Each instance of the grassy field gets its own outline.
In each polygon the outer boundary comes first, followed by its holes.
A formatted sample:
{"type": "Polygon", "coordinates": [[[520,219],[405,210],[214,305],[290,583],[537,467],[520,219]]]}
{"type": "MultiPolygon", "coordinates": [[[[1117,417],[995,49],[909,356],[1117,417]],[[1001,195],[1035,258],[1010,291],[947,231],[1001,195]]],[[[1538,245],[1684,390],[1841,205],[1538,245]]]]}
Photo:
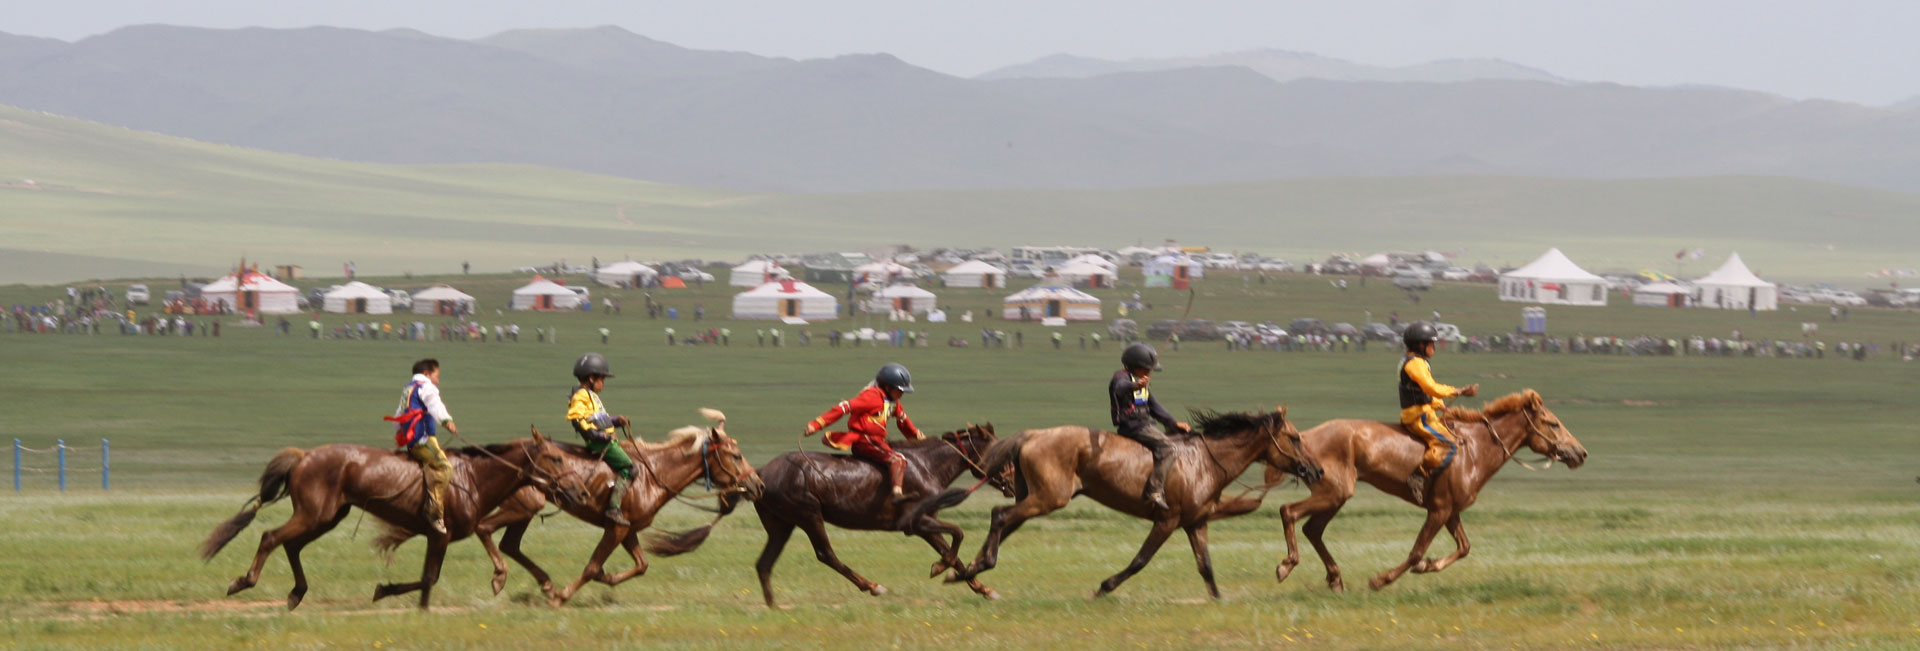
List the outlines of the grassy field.
{"type": "Polygon", "coordinates": [[[756,252],[832,251],[881,243],[963,247],[1066,243],[1118,247],[1175,238],[1184,243],[1278,255],[1298,262],[1322,259],[1330,253],[1429,248],[1454,253],[1463,264],[1521,265],[1555,245],[1593,271],[1674,271],[1673,251],[1706,247],[1711,259],[1687,264],[1685,275],[1702,275],[1730,251],[1740,251],[1757,272],[1778,281],[1835,280],[1860,288],[1870,271],[1920,267],[1908,243],[1920,237],[1920,196],[1792,179],[1746,178],[1576,180],[1486,177],[1304,179],[1219,185],[1118,190],[983,190],[791,195],[686,188],[523,165],[375,165],[295,156],[201,143],[0,106],[0,282],[44,283],[96,278],[213,273],[240,256],[332,274],[351,259],[366,273],[448,272],[466,259],[484,271],[599,257],[738,259],[756,252]]]}
{"type": "MultiPolygon", "coordinates": [[[[1183,544],[1171,543],[1149,568],[1104,601],[1085,596],[1135,552],[1147,527],[1084,502],[1030,524],[1007,543],[1000,567],[983,578],[1006,597],[993,603],[923,577],[930,554],[920,542],[889,534],[833,533],[841,557],[894,592],[878,598],[860,594],[794,542],[774,577],[784,610],[763,609],[750,565],[765,539],[751,513],[727,520],[699,554],[656,561],[648,575],[617,589],[587,588],[567,609],[549,610],[521,570],[499,597],[486,590],[489,567],[475,543],[455,545],[430,616],[393,603],[367,604],[371,583],[417,575],[420,545],[407,545],[390,567],[367,549],[374,528],[356,517],[306,551],[313,590],[296,614],[278,610],[291,581],[281,554],[271,559],[258,589],[223,598],[225,582],[243,571],[260,527],[278,525],[288,508],[279,504],[213,563],[201,564],[192,551],[212,526],[232,513],[273,450],[338,441],[378,443],[405,365],[428,354],[446,362],[445,393],[468,438],[490,442],[521,434],[528,423],[558,430],[569,362],[584,350],[605,350],[618,373],[605,398],[644,434],[691,422],[695,405],[721,408],[756,463],[793,448],[800,423],[855,390],[885,360],[909,363],[921,388],[909,401],[919,423],[942,429],[990,419],[1002,432],[1067,423],[1101,425],[1105,415],[1094,388],[1112,369],[1117,350],[1079,351],[1076,327],[1058,352],[1027,326],[1025,349],[978,349],[978,324],[922,324],[936,337],[973,336],[974,348],[757,348],[751,322],[718,322],[736,332],[733,347],[668,347],[629,291],[624,314],[492,315],[515,277],[459,278],[483,302],[483,323],[517,321],[526,331],[519,344],[280,339],[263,329],[225,328],[221,338],[0,335],[0,390],[9,400],[0,435],[43,448],[60,436],[77,448],[69,493],[56,493],[51,475],[29,472],[26,492],[0,498],[0,639],[20,647],[443,647],[493,645],[1016,647],[1216,647],[1433,648],[1908,647],[1920,632],[1920,546],[1908,422],[1915,366],[1890,360],[1444,355],[1436,365],[1443,382],[1480,382],[1490,394],[1537,388],[1593,455],[1580,471],[1505,469],[1466,517],[1476,553],[1442,574],[1410,576],[1377,594],[1357,586],[1403,557],[1420,520],[1418,510],[1363,488],[1327,534],[1357,591],[1330,595],[1311,556],[1287,584],[1274,585],[1271,570],[1285,550],[1275,506],[1305,495],[1299,486],[1278,489],[1258,513],[1216,524],[1211,538],[1224,601],[1209,603],[1183,544]],[[92,446],[113,439],[115,491],[99,492],[92,446]],[[560,344],[533,343],[535,326],[559,328],[560,344]],[[615,333],[604,347],[593,332],[604,325],[615,333]]],[[[1335,417],[1390,417],[1392,353],[1240,353],[1191,343],[1168,358],[1155,387],[1172,408],[1256,409],[1287,402],[1302,428],[1335,417]]],[[[1291,275],[1268,285],[1215,277],[1202,286],[1193,317],[1359,320],[1365,311],[1409,317],[1436,309],[1472,333],[1511,330],[1519,306],[1497,302],[1488,286],[1442,285],[1415,307],[1380,282],[1339,291],[1318,278],[1291,275]]],[[[1797,336],[1801,313],[1748,314],[1619,307],[1549,310],[1556,333],[1797,336]]],[[[560,577],[577,573],[595,534],[574,520],[550,519],[529,533],[528,551],[560,577]]],[[[1854,309],[1847,323],[1823,323],[1823,337],[1888,343],[1909,338],[1920,321],[1912,312],[1854,309]]],[[[970,558],[999,497],[983,494],[948,514],[967,531],[970,558]]],[[[729,291],[710,287],[660,297],[684,313],[697,303],[722,316],[729,291]]],[[[1185,294],[1152,289],[1147,319],[1180,317],[1185,294]]],[[[955,311],[991,307],[1002,292],[941,291],[955,311]]],[[[50,299],[56,287],[0,287],[0,305],[50,299]]],[[[677,529],[705,519],[676,505],[661,524],[677,529]]]]}

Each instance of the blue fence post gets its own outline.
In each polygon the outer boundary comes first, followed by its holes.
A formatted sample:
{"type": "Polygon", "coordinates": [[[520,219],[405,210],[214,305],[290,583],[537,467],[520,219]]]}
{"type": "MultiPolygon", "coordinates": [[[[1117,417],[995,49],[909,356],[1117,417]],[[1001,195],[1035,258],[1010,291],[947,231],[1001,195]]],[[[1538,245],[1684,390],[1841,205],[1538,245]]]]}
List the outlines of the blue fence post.
{"type": "Polygon", "coordinates": [[[13,484],[16,493],[21,492],[21,453],[22,455],[21,443],[19,439],[13,439],[13,468],[12,472],[13,484]]]}
{"type": "Polygon", "coordinates": [[[59,490],[63,492],[66,490],[66,447],[63,439],[57,440],[58,476],[58,482],[59,490]]]}
{"type": "Polygon", "coordinates": [[[102,490],[106,491],[110,489],[110,451],[108,439],[101,439],[101,472],[102,490]]]}

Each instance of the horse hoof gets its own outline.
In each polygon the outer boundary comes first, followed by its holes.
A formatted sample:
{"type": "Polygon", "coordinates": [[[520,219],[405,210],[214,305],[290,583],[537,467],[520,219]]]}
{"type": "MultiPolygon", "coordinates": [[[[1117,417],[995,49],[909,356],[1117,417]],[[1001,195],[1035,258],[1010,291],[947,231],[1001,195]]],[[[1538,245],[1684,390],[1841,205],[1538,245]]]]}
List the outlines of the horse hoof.
{"type": "Polygon", "coordinates": [[[497,576],[492,580],[492,590],[494,595],[497,596],[501,593],[504,587],[506,580],[505,575],[497,576]]]}
{"type": "Polygon", "coordinates": [[[1283,583],[1290,575],[1291,569],[1283,565],[1276,567],[1275,574],[1277,583],[1283,583]]]}
{"type": "Polygon", "coordinates": [[[1001,596],[997,591],[989,588],[980,593],[982,597],[990,601],[995,601],[1000,600],[1001,596]]]}
{"type": "Polygon", "coordinates": [[[931,565],[929,578],[937,577],[951,567],[951,565],[944,561],[937,561],[931,565]]]}
{"type": "Polygon", "coordinates": [[[1100,599],[1106,597],[1110,592],[1104,588],[1095,590],[1090,596],[1090,599],[1100,599]]]}
{"type": "Polygon", "coordinates": [[[1369,587],[1373,590],[1379,590],[1385,587],[1389,582],[1381,577],[1375,577],[1369,581],[1369,587]]]}
{"type": "Polygon", "coordinates": [[[878,584],[873,584],[868,591],[872,596],[882,596],[888,594],[888,590],[882,585],[878,584]]]}
{"type": "Polygon", "coordinates": [[[1343,593],[1346,591],[1343,580],[1337,578],[1329,581],[1328,585],[1331,591],[1338,593],[1343,593]]]}
{"type": "Polygon", "coordinates": [[[287,598],[287,608],[289,612],[295,609],[301,604],[304,595],[300,593],[291,593],[287,598]]]}
{"type": "Polygon", "coordinates": [[[386,585],[378,585],[375,589],[372,599],[373,602],[377,602],[391,595],[386,585]]]}
{"type": "Polygon", "coordinates": [[[246,581],[244,577],[233,579],[226,594],[230,596],[247,589],[253,586],[253,583],[246,581]]]}

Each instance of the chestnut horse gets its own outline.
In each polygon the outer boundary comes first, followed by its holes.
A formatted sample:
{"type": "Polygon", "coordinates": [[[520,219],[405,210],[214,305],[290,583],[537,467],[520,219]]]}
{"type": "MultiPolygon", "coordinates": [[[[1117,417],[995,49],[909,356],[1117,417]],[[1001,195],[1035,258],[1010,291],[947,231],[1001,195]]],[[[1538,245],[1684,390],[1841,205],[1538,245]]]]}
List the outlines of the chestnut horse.
{"type": "MultiPolygon", "coordinates": [[[[896,442],[893,447],[909,460],[903,483],[908,493],[922,496],[916,503],[896,504],[890,498],[884,469],[874,463],[844,455],[799,451],[785,453],[761,467],[768,490],[754,505],[768,537],[756,567],[767,607],[775,606],[771,580],[772,570],[797,526],[807,535],[818,560],[842,574],[860,590],[876,596],[887,593],[884,587],[857,574],[838,559],[827,536],[826,523],[852,530],[898,531],[923,538],[940,557],[932,566],[931,577],[964,566],[958,555],[963,536],[960,527],[934,518],[931,512],[915,515],[920,506],[944,497],[938,494],[965,472],[990,481],[1010,495],[1002,475],[986,476],[980,468],[985,449],[996,440],[991,423],[984,426],[969,425],[966,429],[919,441],[896,442]]],[[[975,592],[990,599],[998,596],[976,580],[968,583],[975,592]]]]}
{"type": "MultiPolygon", "coordinates": [[[[690,485],[705,479],[723,493],[745,493],[749,498],[758,496],[762,484],[758,475],[742,455],[737,441],[725,435],[725,415],[717,410],[701,409],[701,413],[715,424],[708,428],[689,426],[674,430],[659,444],[619,442],[635,461],[636,477],[622,497],[622,511],[631,524],[618,526],[605,518],[603,508],[614,475],[604,462],[578,445],[558,444],[564,451],[562,477],[556,484],[557,504],[569,514],[602,530],[602,536],[580,577],[560,591],[555,589],[549,576],[519,549],[523,534],[549,498],[539,490],[522,489],[479,523],[475,531],[494,565],[493,590],[497,595],[505,585],[507,568],[501,553],[511,557],[534,576],[551,606],[561,606],[590,580],[614,586],[644,574],[649,569],[638,543],[639,532],[649,526],[661,508],[690,485]],[[636,566],[624,572],[609,576],[603,566],[617,544],[631,554],[636,566]],[[499,529],[507,530],[497,548],[490,534],[499,529]]],[[[410,531],[391,530],[375,543],[384,548],[393,548],[412,535],[410,531]]],[[[681,535],[703,537],[712,524],[681,535]]]]}
{"type": "Polygon", "coordinates": [[[420,464],[391,449],[352,444],[331,444],[308,450],[286,448],[270,461],[259,480],[259,493],[239,513],[214,529],[199,550],[203,560],[210,560],[254,519],[260,508],[291,496],[294,513],[284,525],[263,534],[254,561],[246,574],[231,581],[228,596],[256,585],[266,560],[275,548],[283,545],[296,582],[287,599],[289,611],[300,604],[309,586],[300,558],[301,549],[345,520],[352,507],[359,507],[385,523],[427,537],[428,545],[421,581],[415,583],[378,585],[373,600],[419,590],[421,608],[426,609],[449,542],[471,535],[484,515],[524,488],[550,486],[560,475],[562,451],[535,430],[534,436],[480,448],[450,448],[445,450],[453,472],[444,510],[447,533],[437,533],[420,513],[424,490],[420,464]]]}
{"type": "MultiPolygon", "coordinates": [[[[1427,517],[1405,562],[1373,578],[1368,585],[1377,591],[1411,570],[1416,573],[1437,572],[1466,556],[1471,548],[1459,514],[1473,504],[1486,484],[1522,446],[1576,469],[1584,463],[1588,453],[1534,391],[1529,389],[1497,399],[1480,410],[1449,408],[1446,417],[1461,446],[1454,462],[1433,480],[1426,505],[1427,517]],[[1437,561],[1424,556],[1441,526],[1445,526],[1458,547],[1454,553],[1437,561]]],[[[1396,424],[1351,419],[1328,421],[1301,434],[1326,472],[1325,480],[1312,485],[1310,497],[1282,508],[1288,553],[1276,569],[1277,580],[1284,581],[1301,560],[1293,527],[1304,516],[1307,520],[1303,530],[1327,569],[1326,581],[1332,590],[1344,591],[1340,570],[1321,537],[1330,521],[1354,493],[1355,481],[1364,481],[1393,496],[1413,502],[1405,479],[1419,464],[1425,448],[1396,424]]]]}
{"type": "Polygon", "coordinates": [[[990,530],[974,564],[948,581],[967,580],[996,566],[999,546],[1026,521],[1064,507],[1075,495],[1084,494],[1117,511],[1154,522],[1138,554],[1126,568],[1102,582],[1094,597],[1105,596],[1145,566],[1175,529],[1184,527],[1210,597],[1219,598],[1207,545],[1208,522],[1257,510],[1261,499],[1243,497],[1222,501],[1222,491],[1255,462],[1266,462],[1269,487],[1291,472],[1309,484],[1320,480],[1322,470],[1287,417],[1285,407],[1269,413],[1196,413],[1196,436],[1174,438],[1176,458],[1164,489],[1171,509],[1157,516],[1143,497],[1144,484],[1153,462],[1146,448],[1117,434],[1073,426],[1026,431],[993,444],[987,452],[986,472],[997,473],[1010,464],[1015,470],[1016,503],[993,508],[990,530]]]}

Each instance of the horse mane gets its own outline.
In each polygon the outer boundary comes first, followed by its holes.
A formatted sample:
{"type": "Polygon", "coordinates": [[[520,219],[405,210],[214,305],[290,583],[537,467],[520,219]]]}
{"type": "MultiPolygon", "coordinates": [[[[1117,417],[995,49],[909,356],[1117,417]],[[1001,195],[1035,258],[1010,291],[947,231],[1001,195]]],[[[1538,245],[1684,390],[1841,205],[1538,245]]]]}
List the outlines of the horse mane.
{"type": "Polygon", "coordinates": [[[1530,388],[1495,399],[1478,410],[1457,406],[1447,408],[1446,418],[1459,421],[1478,421],[1503,416],[1510,413],[1543,405],[1543,400],[1537,392],[1530,388]]]}
{"type": "Polygon", "coordinates": [[[1197,409],[1189,412],[1194,421],[1195,433],[1208,438],[1221,438],[1250,431],[1261,431],[1281,428],[1285,422],[1284,413],[1277,411],[1243,412],[1223,412],[1197,409]]]}
{"type": "Polygon", "coordinates": [[[704,427],[690,425],[678,428],[669,432],[665,441],[658,443],[638,442],[637,447],[642,451],[661,451],[684,447],[691,448],[697,448],[706,444],[711,436],[711,430],[704,427]]]}
{"type": "Polygon", "coordinates": [[[442,450],[450,457],[470,457],[475,458],[497,456],[505,457],[508,453],[519,451],[520,440],[516,440],[505,443],[497,443],[484,446],[462,446],[454,448],[447,448],[442,450]]]}

